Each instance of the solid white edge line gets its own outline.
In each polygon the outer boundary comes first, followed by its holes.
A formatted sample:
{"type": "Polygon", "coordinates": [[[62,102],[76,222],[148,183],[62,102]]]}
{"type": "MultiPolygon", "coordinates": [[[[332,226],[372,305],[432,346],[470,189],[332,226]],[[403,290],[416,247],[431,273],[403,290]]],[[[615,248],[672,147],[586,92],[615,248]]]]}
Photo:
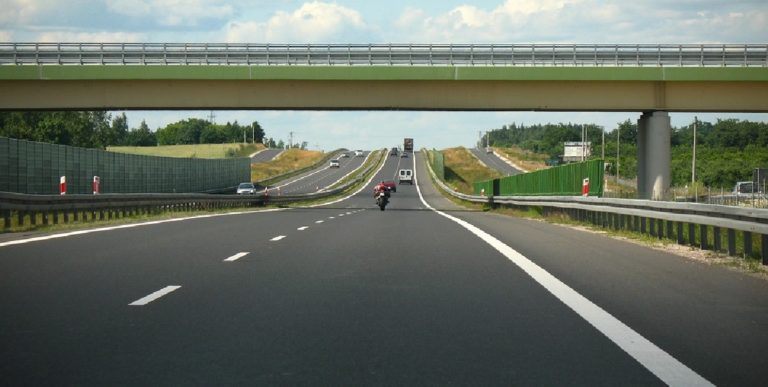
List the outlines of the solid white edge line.
{"type": "Polygon", "coordinates": [[[150,294],[144,297],[129,304],[129,306],[143,306],[164,296],[180,288],[182,286],[166,286],[166,287],[150,294]]]}
{"type": "Polygon", "coordinates": [[[225,262],[232,262],[237,260],[249,254],[249,252],[241,252],[239,253],[234,255],[223,260],[225,262]]]}
{"type": "MultiPolygon", "coordinates": [[[[460,225],[487,243],[519,267],[533,279],[561,301],[666,384],[673,386],[712,386],[713,384],[629,327],[616,318],[515,250],[479,228],[465,221],[435,209],[428,204],[422,195],[418,184],[420,180],[416,180],[417,191],[421,201],[427,208],[444,217],[460,225]]],[[[416,165],[414,156],[413,168],[414,172],[414,179],[416,179],[416,165]]]]}
{"type": "Polygon", "coordinates": [[[0,243],[0,247],[24,244],[33,242],[49,240],[85,234],[123,229],[166,223],[205,218],[213,217],[237,215],[266,212],[272,212],[289,210],[289,208],[277,208],[272,209],[249,211],[243,211],[218,214],[208,214],[189,217],[177,218],[151,221],[99,228],[75,231],[38,237],[34,237],[25,239],[14,240],[0,243]]]}
{"type": "Polygon", "coordinates": [[[269,240],[271,241],[278,241],[283,239],[287,237],[284,235],[280,235],[275,237],[271,239],[269,240]]]}

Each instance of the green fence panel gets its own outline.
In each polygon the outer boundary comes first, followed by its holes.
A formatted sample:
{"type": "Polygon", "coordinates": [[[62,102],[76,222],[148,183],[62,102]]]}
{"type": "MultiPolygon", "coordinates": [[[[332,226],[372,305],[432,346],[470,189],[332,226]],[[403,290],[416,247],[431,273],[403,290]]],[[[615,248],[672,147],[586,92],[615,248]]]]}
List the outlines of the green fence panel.
{"type": "Polygon", "coordinates": [[[505,177],[500,179],[496,182],[498,188],[494,187],[494,180],[474,183],[474,193],[479,195],[482,188],[486,193],[493,192],[497,195],[509,196],[518,195],[534,195],[571,196],[582,195],[582,188],[584,179],[589,177],[589,196],[603,196],[603,190],[604,160],[591,160],[586,162],[569,164],[534,172],[505,177]]]}
{"type": "Polygon", "coordinates": [[[146,193],[198,192],[233,187],[244,181],[250,181],[250,158],[213,159],[171,158],[134,155],[107,152],[100,150],[34,142],[0,137],[0,191],[36,194],[59,194],[59,177],[66,176],[68,194],[92,194],[93,176],[100,176],[101,193],[146,193]]]}

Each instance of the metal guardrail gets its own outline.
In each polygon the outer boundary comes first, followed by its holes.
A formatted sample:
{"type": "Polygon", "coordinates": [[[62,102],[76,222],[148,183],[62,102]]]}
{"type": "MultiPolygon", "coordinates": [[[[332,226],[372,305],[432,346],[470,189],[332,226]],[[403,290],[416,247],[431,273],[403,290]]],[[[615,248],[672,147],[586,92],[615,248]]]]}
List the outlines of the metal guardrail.
{"type": "Polygon", "coordinates": [[[436,176],[431,166],[427,163],[429,171],[433,179],[443,191],[457,198],[471,202],[487,204],[494,206],[501,205],[520,208],[541,207],[547,212],[563,212],[573,219],[616,230],[629,230],[651,235],[655,237],[676,240],[678,244],[686,244],[699,247],[706,250],[727,251],[729,255],[736,256],[736,230],[743,233],[743,251],[746,256],[752,255],[753,234],[757,234],[760,239],[760,253],[763,265],[768,265],[768,209],[734,207],[694,203],[686,203],[625,199],[611,199],[591,197],[551,196],[488,196],[468,195],[455,191],[436,176]],[[727,245],[725,250],[721,244],[721,235],[724,231],[727,235],[727,245]],[[689,238],[684,240],[685,230],[689,238]],[[708,229],[712,229],[711,236],[708,229]]]}
{"type": "Polygon", "coordinates": [[[321,66],[328,65],[365,66],[572,66],[686,67],[768,67],[768,44],[661,44],[657,45],[639,44],[231,44],[209,43],[0,43],[0,65],[254,65],[265,66],[298,65],[321,66]]]}

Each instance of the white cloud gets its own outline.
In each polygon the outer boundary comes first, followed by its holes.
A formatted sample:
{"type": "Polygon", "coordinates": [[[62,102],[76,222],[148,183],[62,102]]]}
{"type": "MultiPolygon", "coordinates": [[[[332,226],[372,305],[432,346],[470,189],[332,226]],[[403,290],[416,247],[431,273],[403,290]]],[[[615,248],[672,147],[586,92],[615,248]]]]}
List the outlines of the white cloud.
{"type": "Polygon", "coordinates": [[[406,8],[393,25],[397,27],[394,40],[401,40],[419,36],[419,41],[438,43],[624,43],[693,43],[716,42],[764,42],[767,37],[768,15],[768,3],[752,4],[733,2],[726,6],[710,3],[692,2],[684,4],[667,3],[613,2],[594,0],[507,0],[494,8],[482,8],[470,5],[462,5],[437,15],[427,15],[421,10],[406,8]]]}
{"type": "Polygon", "coordinates": [[[16,24],[18,25],[26,23],[33,19],[40,14],[51,8],[55,8],[56,5],[54,0],[0,0],[0,24],[16,24]]]}
{"type": "Polygon", "coordinates": [[[100,43],[121,42],[127,43],[142,42],[146,40],[146,36],[142,33],[112,32],[83,32],[61,31],[41,32],[37,37],[36,42],[96,42],[100,43]]]}
{"type": "Polygon", "coordinates": [[[335,4],[318,1],[308,2],[292,12],[277,11],[267,22],[252,21],[230,22],[226,27],[226,42],[232,42],[326,42],[339,39],[350,33],[365,30],[366,26],[361,15],[358,11],[335,4]]]}
{"type": "Polygon", "coordinates": [[[196,26],[202,19],[225,19],[231,17],[234,13],[233,6],[218,0],[136,0],[107,0],[107,8],[112,12],[131,17],[148,17],[153,18],[162,26],[196,26]]]}

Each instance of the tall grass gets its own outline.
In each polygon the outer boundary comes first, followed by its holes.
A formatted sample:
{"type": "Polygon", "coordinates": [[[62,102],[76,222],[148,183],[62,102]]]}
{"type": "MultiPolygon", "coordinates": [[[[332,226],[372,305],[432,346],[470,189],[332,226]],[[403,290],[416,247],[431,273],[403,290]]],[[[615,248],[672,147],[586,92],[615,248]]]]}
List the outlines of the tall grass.
{"type": "Polygon", "coordinates": [[[276,158],[267,162],[251,164],[251,180],[255,182],[260,181],[295,170],[310,166],[320,161],[325,155],[323,152],[297,149],[290,149],[283,152],[276,158]]]}
{"type": "Polygon", "coordinates": [[[187,158],[204,158],[209,159],[235,157],[245,157],[257,151],[265,148],[263,144],[245,144],[231,143],[229,144],[204,144],[176,145],[145,147],[108,147],[107,151],[113,152],[152,156],[187,158]]]}
{"type": "Polygon", "coordinates": [[[468,194],[472,194],[474,182],[487,180],[502,177],[499,172],[484,165],[466,149],[462,147],[450,148],[443,150],[445,169],[445,181],[457,191],[468,194]]]}

